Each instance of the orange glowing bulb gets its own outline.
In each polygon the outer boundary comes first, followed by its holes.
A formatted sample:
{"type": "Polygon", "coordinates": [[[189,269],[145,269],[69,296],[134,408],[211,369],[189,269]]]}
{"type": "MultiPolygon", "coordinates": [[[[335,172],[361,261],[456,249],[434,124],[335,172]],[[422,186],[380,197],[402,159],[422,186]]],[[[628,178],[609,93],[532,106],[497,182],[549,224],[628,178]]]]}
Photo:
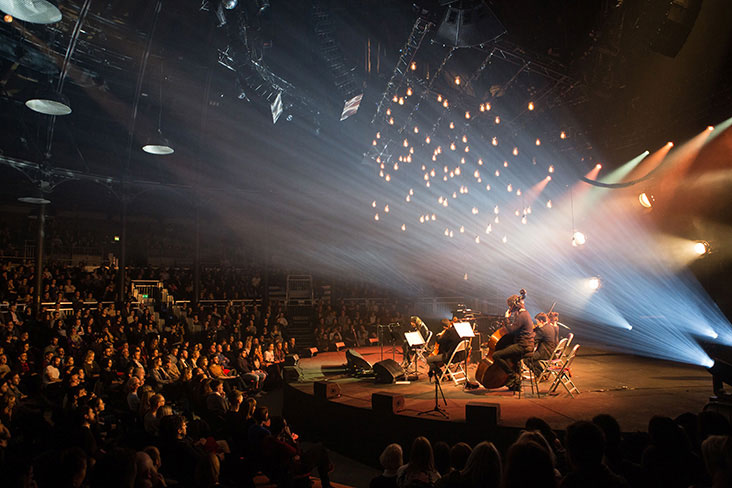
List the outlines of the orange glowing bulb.
{"type": "Polygon", "coordinates": [[[595,168],[599,170],[600,168],[601,170],[602,166],[599,162],[598,164],[596,164],[595,168]]]}
{"type": "Polygon", "coordinates": [[[14,19],[13,19],[12,15],[8,14],[6,14],[5,16],[4,14],[4,19],[3,19],[5,23],[9,23],[13,22],[14,19]]]}

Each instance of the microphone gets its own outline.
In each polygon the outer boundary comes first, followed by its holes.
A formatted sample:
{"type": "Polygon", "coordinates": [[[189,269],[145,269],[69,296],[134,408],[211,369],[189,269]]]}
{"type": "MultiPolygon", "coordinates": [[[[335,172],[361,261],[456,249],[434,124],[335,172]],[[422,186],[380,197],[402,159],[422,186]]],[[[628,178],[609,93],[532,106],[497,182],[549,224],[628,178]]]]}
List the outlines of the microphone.
{"type": "Polygon", "coordinates": [[[561,326],[562,327],[563,327],[568,330],[571,330],[571,328],[560,322],[557,322],[557,324],[561,326]]]}

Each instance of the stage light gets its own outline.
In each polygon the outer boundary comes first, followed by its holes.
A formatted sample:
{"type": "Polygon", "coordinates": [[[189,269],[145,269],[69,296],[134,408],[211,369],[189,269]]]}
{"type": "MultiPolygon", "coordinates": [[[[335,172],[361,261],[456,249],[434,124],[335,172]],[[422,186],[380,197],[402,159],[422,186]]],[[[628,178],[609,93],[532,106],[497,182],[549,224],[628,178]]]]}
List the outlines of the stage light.
{"type": "Polygon", "coordinates": [[[595,165],[595,169],[599,170],[602,169],[602,165],[599,163],[595,165]]]}
{"type": "Polygon", "coordinates": [[[491,224],[488,224],[485,230],[486,235],[487,234],[491,233],[492,229],[492,228],[491,224]]]}
{"type": "Polygon", "coordinates": [[[376,134],[376,138],[379,139],[381,138],[381,136],[380,132],[377,132],[376,134]]]}
{"type": "Polygon", "coordinates": [[[561,131],[560,134],[560,138],[562,139],[566,139],[567,137],[567,135],[565,131],[561,131]]]}
{"type": "Polygon", "coordinates": [[[533,111],[535,107],[533,101],[530,101],[528,105],[528,109],[529,111],[533,111]]]}
{"type": "Polygon", "coordinates": [[[413,130],[415,134],[419,133],[419,130],[418,126],[415,126],[413,130]]]}
{"type": "Polygon", "coordinates": [[[386,113],[386,115],[391,115],[391,109],[389,108],[387,108],[386,113]]]}
{"type": "Polygon", "coordinates": [[[507,242],[507,237],[508,236],[504,235],[501,240],[502,240],[502,241],[505,245],[507,242]]]}
{"type": "Polygon", "coordinates": [[[508,161],[504,161],[503,163],[503,167],[506,168],[510,165],[509,164],[508,161]]]}
{"type": "Polygon", "coordinates": [[[550,173],[554,173],[555,169],[553,165],[550,165],[548,169],[549,174],[550,173]]]}
{"type": "Polygon", "coordinates": [[[456,85],[460,85],[461,83],[461,78],[458,76],[456,76],[454,80],[454,82],[456,85]]]}
{"type": "Polygon", "coordinates": [[[397,101],[398,103],[398,99],[397,95],[394,95],[392,99],[392,101],[396,103],[397,101]]]}
{"type": "Polygon", "coordinates": [[[481,104],[479,108],[479,109],[481,112],[485,112],[485,104],[481,104]]]}
{"type": "Polygon", "coordinates": [[[391,179],[391,178],[389,174],[387,173],[385,177],[385,179],[388,183],[391,179]]]}
{"type": "Polygon", "coordinates": [[[488,184],[486,186],[486,191],[490,191],[491,190],[491,186],[492,185],[488,184]]]}
{"type": "Polygon", "coordinates": [[[407,96],[411,96],[413,93],[413,91],[411,87],[408,87],[406,93],[407,96]]]}
{"type": "Polygon", "coordinates": [[[491,110],[491,106],[490,103],[486,103],[485,105],[485,109],[486,111],[490,111],[491,110]]]}
{"type": "Polygon", "coordinates": [[[541,144],[541,142],[539,138],[537,138],[535,142],[536,146],[540,146],[541,144]]]}
{"type": "Polygon", "coordinates": [[[406,231],[406,224],[402,224],[401,229],[402,231],[406,231]]]}
{"type": "Polygon", "coordinates": [[[494,174],[495,174],[496,177],[499,177],[500,175],[500,171],[498,170],[496,170],[494,174]]]}
{"type": "Polygon", "coordinates": [[[670,140],[667,144],[667,146],[672,147],[674,146],[674,143],[671,141],[670,140]]]}
{"type": "Polygon", "coordinates": [[[470,119],[470,115],[469,111],[466,111],[465,113],[465,117],[466,119],[470,119]]]}
{"type": "Polygon", "coordinates": [[[379,221],[379,214],[377,214],[379,213],[375,214],[374,219],[375,221],[379,221]]]}
{"type": "Polygon", "coordinates": [[[513,155],[516,156],[518,156],[518,148],[516,147],[514,147],[513,151],[513,155]]]}
{"type": "Polygon", "coordinates": [[[443,99],[442,95],[438,94],[437,99],[438,102],[442,102],[443,100],[443,99]]]}
{"type": "Polygon", "coordinates": [[[395,124],[394,123],[394,121],[393,117],[390,117],[389,121],[387,122],[391,125],[395,124]]]}
{"type": "Polygon", "coordinates": [[[480,238],[481,237],[477,236],[475,238],[475,243],[478,244],[480,243],[480,238]]]}
{"type": "Polygon", "coordinates": [[[431,140],[429,136],[427,136],[425,140],[426,144],[430,144],[431,142],[431,140]]]}
{"type": "Polygon", "coordinates": [[[698,242],[694,243],[693,248],[694,252],[699,256],[703,256],[710,252],[710,246],[708,242],[706,241],[696,241],[698,242]]]}
{"type": "Polygon", "coordinates": [[[406,147],[410,146],[409,145],[408,142],[409,141],[405,138],[403,142],[403,146],[406,147]]]}
{"type": "Polygon", "coordinates": [[[142,150],[148,154],[159,155],[168,155],[174,153],[174,150],[167,139],[163,135],[159,128],[157,132],[148,142],[148,143],[142,146],[142,150]]]}
{"type": "Polygon", "coordinates": [[[443,106],[444,108],[448,108],[449,104],[448,105],[448,101],[446,98],[443,102],[443,106]]]}
{"type": "Polygon", "coordinates": [[[414,60],[411,64],[411,70],[414,71],[417,69],[417,66],[415,61],[414,60]]]}
{"type": "Polygon", "coordinates": [[[511,184],[508,184],[507,186],[507,190],[510,194],[511,193],[513,192],[513,188],[511,184]]]}
{"type": "Polygon", "coordinates": [[[491,142],[493,146],[497,146],[498,144],[498,142],[497,137],[493,137],[491,142]]]}
{"type": "Polygon", "coordinates": [[[500,124],[501,120],[499,116],[496,116],[494,120],[495,122],[495,124],[500,124]]]}
{"type": "Polygon", "coordinates": [[[456,146],[454,142],[453,141],[450,145],[450,149],[453,151],[457,150],[456,149],[456,146]]]}
{"type": "Polygon", "coordinates": [[[5,23],[11,23],[13,21],[13,17],[11,15],[7,14],[6,14],[3,19],[5,23]]]}
{"type": "Polygon", "coordinates": [[[601,284],[600,279],[597,277],[592,277],[588,279],[586,284],[589,289],[593,291],[595,291],[599,289],[601,284]]]}
{"type": "Polygon", "coordinates": [[[385,205],[384,210],[385,213],[388,213],[389,211],[389,205],[385,205]]]}
{"type": "Polygon", "coordinates": [[[460,233],[464,233],[465,231],[465,230],[464,226],[461,226],[460,229],[460,233]]]}
{"type": "Polygon", "coordinates": [[[472,209],[472,213],[473,215],[477,215],[479,213],[479,209],[477,207],[473,207],[472,209]]]}
{"type": "Polygon", "coordinates": [[[548,175],[547,178],[546,176],[547,181],[551,181],[552,179],[552,177],[548,175]]]}
{"type": "Polygon", "coordinates": [[[709,131],[713,131],[714,130],[714,126],[711,126],[711,125],[707,127],[708,132],[709,131]]]}
{"type": "Polygon", "coordinates": [[[573,233],[572,240],[572,245],[576,247],[584,245],[586,242],[586,238],[585,236],[582,232],[576,231],[573,233]]]}
{"type": "Polygon", "coordinates": [[[638,198],[641,205],[646,208],[650,208],[652,207],[652,203],[651,199],[654,197],[650,197],[644,192],[640,194],[638,198]]]}
{"type": "Polygon", "coordinates": [[[402,97],[401,96],[398,100],[399,105],[404,105],[404,98],[402,97]]]}
{"type": "Polygon", "coordinates": [[[548,200],[546,206],[548,208],[552,208],[552,201],[550,200],[548,200]]]}

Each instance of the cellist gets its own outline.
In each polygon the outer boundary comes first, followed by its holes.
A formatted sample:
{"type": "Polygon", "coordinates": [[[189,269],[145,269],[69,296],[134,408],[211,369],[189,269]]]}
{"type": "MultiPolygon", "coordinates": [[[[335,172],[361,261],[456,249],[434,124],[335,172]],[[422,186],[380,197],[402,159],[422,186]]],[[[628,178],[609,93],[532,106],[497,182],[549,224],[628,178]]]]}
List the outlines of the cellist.
{"type": "Polygon", "coordinates": [[[493,354],[494,363],[503,369],[509,376],[506,386],[513,391],[519,391],[521,384],[519,365],[522,358],[534,350],[534,325],[531,316],[524,306],[523,296],[513,295],[507,299],[508,310],[506,314],[509,319],[506,328],[514,337],[514,344],[499,350],[493,354]]]}
{"type": "Polygon", "coordinates": [[[460,342],[460,337],[453,326],[453,321],[457,320],[455,317],[452,321],[445,319],[442,320],[443,330],[437,336],[437,341],[433,353],[426,359],[429,367],[429,376],[431,376],[448,361],[453,352],[460,342]]]}

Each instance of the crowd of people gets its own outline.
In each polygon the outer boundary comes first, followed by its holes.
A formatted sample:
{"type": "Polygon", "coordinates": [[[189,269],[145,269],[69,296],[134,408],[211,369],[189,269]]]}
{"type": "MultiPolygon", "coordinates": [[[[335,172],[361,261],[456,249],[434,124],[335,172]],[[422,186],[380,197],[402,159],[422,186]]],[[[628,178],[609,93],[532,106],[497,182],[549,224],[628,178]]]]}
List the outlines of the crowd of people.
{"type": "Polygon", "coordinates": [[[378,459],[384,472],[370,481],[370,488],[639,488],[720,488],[732,486],[732,430],[727,419],[716,412],[703,412],[697,415],[687,413],[675,419],[655,415],[649,422],[648,432],[623,436],[618,420],[607,414],[596,415],[591,421],[572,422],[561,437],[542,419],[534,417],[527,419],[524,429],[503,455],[492,442],[484,441],[472,447],[462,442],[450,446],[441,440],[433,444],[425,437],[414,438],[407,460],[400,444],[389,444],[378,459]]]}
{"type": "Polygon", "coordinates": [[[33,266],[4,263],[0,264],[0,300],[8,304],[0,314],[0,469],[2,486],[39,486],[165,486],[171,484],[194,487],[251,485],[254,474],[260,472],[282,484],[303,476],[302,470],[320,468],[324,481],[332,468],[322,447],[303,450],[280,417],[269,418],[267,409],[256,404],[263,392],[279,385],[286,356],[296,351],[295,338],[288,337],[286,313],[276,303],[264,308],[258,304],[192,305],[186,310],[191,323],[159,308],[159,320],[150,308],[131,303],[102,302],[109,294],[114,296],[115,273],[104,268],[49,266],[43,269],[44,300],[54,303],[35,315],[28,304],[35,279],[33,266]]]}

